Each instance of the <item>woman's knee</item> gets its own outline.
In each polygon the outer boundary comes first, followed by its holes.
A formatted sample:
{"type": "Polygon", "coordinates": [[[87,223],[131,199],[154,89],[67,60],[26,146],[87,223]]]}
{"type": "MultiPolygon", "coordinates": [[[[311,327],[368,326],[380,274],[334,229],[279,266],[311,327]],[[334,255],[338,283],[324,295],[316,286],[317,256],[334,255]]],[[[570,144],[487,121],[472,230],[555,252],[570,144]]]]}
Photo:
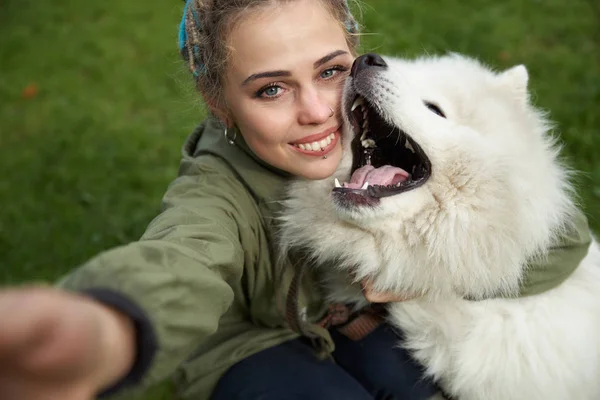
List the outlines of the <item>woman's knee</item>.
{"type": "Polygon", "coordinates": [[[423,367],[404,349],[399,346],[401,339],[393,328],[386,325],[382,325],[361,340],[353,341],[337,332],[331,332],[337,346],[334,356],[338,364],[357,380],[376,399],[392,399],[425,400],[433,396],[437,391],[437,387],[429,378],[425,376],[423,367]]]}
{"type": "Polygon", "coordinates": [[[319,360],[313,355],[310,346],[299,340],[294,340],[257,353],[235,365],[226,372],[220,380],[211,398],[213,400],[302,400],[306,399],[315,400],[329,400],[337,398],[347,400],[368,400],[372,398],[366,390],[349,374],[330,360],[319,360]]]}

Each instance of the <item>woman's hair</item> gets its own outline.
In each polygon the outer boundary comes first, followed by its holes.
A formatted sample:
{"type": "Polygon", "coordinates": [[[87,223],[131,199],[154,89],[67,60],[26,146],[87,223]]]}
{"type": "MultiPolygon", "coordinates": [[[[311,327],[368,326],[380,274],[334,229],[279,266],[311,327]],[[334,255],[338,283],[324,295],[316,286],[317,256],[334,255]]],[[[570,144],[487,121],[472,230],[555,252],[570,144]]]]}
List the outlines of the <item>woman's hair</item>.
{"type": "MultiPolygon", "coordinates": [[[[217,105],[222,105],[222,94],[221,87],[229,56],[228,35],[239,19],[260,7],[290,2],[295,0],[187,0],[180,27],[179,44],[181,55],[188,64],[195,81],[196,87],[203,96],[205,100],[209,100],[217,105]]],[[[334,19],[338,21],[345,30],[349,48],[353,51],[357,51],[359,39],[357,23],[349,9],[347,0],[319,0],[330,12],[334,19]]]]}

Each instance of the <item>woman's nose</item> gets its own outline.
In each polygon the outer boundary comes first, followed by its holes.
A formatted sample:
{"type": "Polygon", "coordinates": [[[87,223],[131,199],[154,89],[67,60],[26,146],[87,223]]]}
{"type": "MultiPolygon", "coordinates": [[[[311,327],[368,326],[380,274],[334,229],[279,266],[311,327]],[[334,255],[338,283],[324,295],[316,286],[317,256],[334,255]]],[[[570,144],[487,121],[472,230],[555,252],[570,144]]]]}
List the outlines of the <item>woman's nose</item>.
{"type": "Polygon", "coordinates": [[[302,96],[300,103],[300,108],[298,117],[299,123],[304,125],[309,124],[321,124],[327,121],[331,117],[333,116],[333,112],[335,105],[334,101],[329,99],[317,90],[314,90],[302,96]]]}

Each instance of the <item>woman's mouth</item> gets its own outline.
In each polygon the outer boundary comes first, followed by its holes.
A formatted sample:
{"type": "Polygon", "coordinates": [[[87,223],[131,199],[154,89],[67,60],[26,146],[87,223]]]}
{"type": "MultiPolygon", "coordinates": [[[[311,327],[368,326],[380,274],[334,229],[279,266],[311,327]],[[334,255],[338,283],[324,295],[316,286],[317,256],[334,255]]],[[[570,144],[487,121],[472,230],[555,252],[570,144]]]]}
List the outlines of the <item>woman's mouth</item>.
{"type": "Polygon", "coordinates": [[[319,138],[308,137],[300,141],[290,144],[295,150],[301,153],[314,156],[322,156],[330,152],[336,145],[340,138],[339,128],[336,130],[319,138]]]}

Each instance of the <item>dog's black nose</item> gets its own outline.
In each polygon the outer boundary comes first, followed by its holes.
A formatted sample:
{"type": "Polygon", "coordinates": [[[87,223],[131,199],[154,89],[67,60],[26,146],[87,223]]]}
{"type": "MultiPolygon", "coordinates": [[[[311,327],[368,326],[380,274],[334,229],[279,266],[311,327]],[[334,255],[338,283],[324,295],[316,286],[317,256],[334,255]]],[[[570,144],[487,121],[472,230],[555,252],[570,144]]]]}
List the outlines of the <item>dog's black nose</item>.
{"type": "Polygon", "coordinates": [[[351,71],[351,76],[355,77],[357,73],[361,71],[370,67],[380,67],[384,68],[388,66],[387,65],[380,55],[372,53],[368,53],[361,56],[356,59],[353,64],[351,71]]]}

